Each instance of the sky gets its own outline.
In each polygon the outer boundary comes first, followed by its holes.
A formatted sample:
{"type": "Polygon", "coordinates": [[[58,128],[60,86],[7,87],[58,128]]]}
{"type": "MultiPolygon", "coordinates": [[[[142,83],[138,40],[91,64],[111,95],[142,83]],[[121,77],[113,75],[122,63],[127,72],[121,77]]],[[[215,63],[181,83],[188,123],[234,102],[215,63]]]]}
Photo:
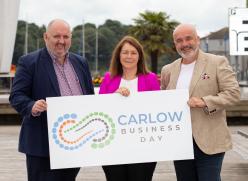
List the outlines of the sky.
{"type": "Polygon", "coordinates": [[[73,27],[80,24],[89,22],[98,25],[96,26],[103,24],[108,19],[117,20],[124,24],[134,24],[133,19],[139,17],[139,13],[145,12],[146,10],[158,12],[164,12],[168,14],[171,20],[175,20],[181,23],[189,23],[195,25],[198,31],[198,33],[201,37],[218,30],[224,27],[228,26],[228,9],[233,7],[244,8],[246,7],[246,0],[173,0],[20,0],[19,19],[34,23],[38,25],[47,25],[52,19],[59,18],[66,20],[73,27]]]}

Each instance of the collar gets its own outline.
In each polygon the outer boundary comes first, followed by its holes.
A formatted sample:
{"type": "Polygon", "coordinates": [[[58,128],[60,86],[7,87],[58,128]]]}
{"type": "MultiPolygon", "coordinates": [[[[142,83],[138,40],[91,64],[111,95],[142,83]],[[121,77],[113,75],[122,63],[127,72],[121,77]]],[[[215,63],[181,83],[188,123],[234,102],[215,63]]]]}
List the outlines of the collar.
{"type": "MultiPolygon", "coordinates": [[[[52,53],[52,51],[47,48],[49,54],[53,61],[53,63],[58,63],[57,60],[56,56],[52,53]]],[[[67,52],[65,56],[65,61],[69,60],[69,53],[67,52]]]]}

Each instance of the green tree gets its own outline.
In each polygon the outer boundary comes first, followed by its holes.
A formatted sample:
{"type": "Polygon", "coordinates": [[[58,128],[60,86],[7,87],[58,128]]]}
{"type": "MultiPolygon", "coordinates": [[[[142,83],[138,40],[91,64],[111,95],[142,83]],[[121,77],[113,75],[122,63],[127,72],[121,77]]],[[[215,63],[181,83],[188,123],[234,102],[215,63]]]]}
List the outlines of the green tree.
{"type": "MultiPolygon", "coordinates": [[[[120,39],[127,34],[129,26],[121,24],[119,21],[111,20],[106,20],[104,24],[99,26],[98,29],[98,59],[99,69],[100,73],[107,71],[111,56],[113,50],[115,46],[120,39]]],[[[89,63],[89,64],[91,70],[95,70],[95,56],[96,48],[96,27],[95,25],[90,23],[86,23],[84,26],[85,30],[85,55],[89,63]]],[[[82,55],[82,25],[78,25],[73,29],[72,34],[72,44],[71,51],[82,55]]]]}
{"type": "Polygon", "coordinates": [[[99,55],[98,57],[99,63],[99,67],[102,67],[102,69],[104,68],[103,72],[104,71],[106,71],[105,67],[106,68],[110,67],[109,66],[111,55],[114,48],[118,40],[118,38],[114,32],[112,30],[105,26],[100,26],[98,29],[98,41],[99,45],[98,50],[99,55]]]}
{"type": "MultiPolygon", "coordinates": [[[[43,34],[45,31],[45,26],[42,26],[40,27],[33,23],[29,24],[28,25],[28,52],[31,52],[37,49],[44,47],[43,34]]],[[[24,54],[24,47],[26,26],[26,22],[24,21],[18,21],[16,37],[15,42],[14,51],[13,55],[12,64],[14,64],[16,65],[19,58],[21,56],[24,54]]]]}
{"type": "Polygon", "coordinates": [[[113,50],[118,42],[126,35],[128,34],[128,30],[129,26],[127,25],[123,25],[121,22],[114,20],[107,19],[103,25],[99,26],[98,30],[99,36],[99,67],[101,67],[102,71],[100,72],[104,72],[107,71],[109,66],[111,57],[113,50]]]}
{"type": "Polygon", "coordinates": [[[105,22],[102,26],[106,27],[111,30],[115,33],[115,38],[117,38],[119,40],[124,36],[128,34],[128,30],[129,26],[127,25],[120,24],[122,23],[116,20],[111,20],[109,19],[105,21],[105,22]]]}
{"type": "Polygon", "coordinates": [[[28,25],[28,52],[31,52],[44,47],[43,33],[46,31],[44,24],[42,27],[40,27],[33,23],[29,24],[28,25]]]}
{"type": "Polygon", "coordinates": [[[147,11],[144,13],[140,13],[138,18],[134,19],[135,25],[130,28],[130,33],[138,39],[142,44],[147,54],[149,54],[151,62],[151,70],[155,73],[157,73],[158,60],[159,56],[163,55],[164,54],[173,54],[175,53],[175,49],[173,47],[172,32],[176,25],[178,25],[178,22],[171,20],[169,20],[169,16],[166,13],[162,12],[155,12],[147,11]]]}
{"type": "Polygon", "coordinates": [[[25,31],[25,24],[27,24],[23,21],[18,21],[17,30],[15,41],[14,51],[13,55],[12,64],[17,65],[17,62],[20,56],[22,56],[24,51],[25,31]]]}
{"type": "MultiPolygon", "coordinates": [[[[86,23],[84,26],[85,38],[85,53],[86,59],[87,59],[91,70],[93,70],[94,56],[95,37],[95,30],[96,26],[95,25],[90,23],[86,23]]],[[[80,55],[82,55],[82,49],[83,44],[82,39],[82,25],[79,25],[75,27],[72,32],[72,44],[70,50],[71,51],[80,55]]]]}

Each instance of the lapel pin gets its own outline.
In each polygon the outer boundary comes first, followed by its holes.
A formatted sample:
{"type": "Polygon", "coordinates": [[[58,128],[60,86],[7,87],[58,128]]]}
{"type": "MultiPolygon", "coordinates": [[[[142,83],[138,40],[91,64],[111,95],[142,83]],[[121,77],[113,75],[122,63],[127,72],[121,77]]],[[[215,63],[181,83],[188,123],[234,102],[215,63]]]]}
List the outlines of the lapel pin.
{"type": "Polygon", "coordinates": [[[203,80],[208,79],[210,78],[208,74],[207,76],[207,73],[202,74],[202,77],[201,77],[203,80]]]}

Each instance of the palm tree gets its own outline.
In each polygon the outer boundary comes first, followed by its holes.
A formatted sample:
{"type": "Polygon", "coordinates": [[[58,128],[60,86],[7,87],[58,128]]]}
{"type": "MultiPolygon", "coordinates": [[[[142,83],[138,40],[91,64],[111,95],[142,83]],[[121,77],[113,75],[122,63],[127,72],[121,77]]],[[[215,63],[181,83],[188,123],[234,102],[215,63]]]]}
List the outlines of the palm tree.
{"type": "Polygon", "coordinates": [[[155,73],[157,73],[158,58],[160,55],[168,53],[169,54],[174,53],[172,35],[172,33],[174,29],[178,24],[178,22],[169,20],[169,16],[166,13],[162,12],[155,12],[147,11],[144,13],[140,13],[138,18],[134,19],[135,25],[130,28],[130,33],[134,36],[141,42],[144,47],[145,51],[149,54],[151,62],[151,70],[155,73]]]}

